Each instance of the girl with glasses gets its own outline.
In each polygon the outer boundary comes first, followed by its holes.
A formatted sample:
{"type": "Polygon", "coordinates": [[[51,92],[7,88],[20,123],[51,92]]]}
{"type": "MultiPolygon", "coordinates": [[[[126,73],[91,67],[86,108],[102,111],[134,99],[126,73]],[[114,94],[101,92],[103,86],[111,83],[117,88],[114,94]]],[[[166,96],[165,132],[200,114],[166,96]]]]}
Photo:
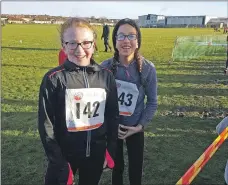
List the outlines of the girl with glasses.
{"type": "Polygon", "coordinates": [[[104,61],[101,65],[111,70],[115,76],[117,85],[119,109],[119,113],[121,116],[121,120],[119,125],[117,147],[116,154],[114,160],[115,164],[112,175],[112,185],[123,185],[124,158],[123,155],[123,141],[126,141],[129,165],[129,175],[130,185],[141,185],[143,160],[144,140],[144,129],[151,121],[157,109],[157,83],[156,70],[154,64],[143,57],[138,53],[141,46],[141,33],[139,28],[133,20],[129,19],[122,19],[115,25],[112,36],[113,44],[115,50],[114,57],[104,61]],[[147,98],[146,103],[144,103],[145,95],[147,98]]]}
{"type": "MultiPolygon", "coordinates": [[[[58,57],[59,61],[59,65],[61,65],[66,61],[67,57],[67,55],[65,53],[63,47],[59,52],[58,57]]],[[[92,43],[94,44],[95,50],[95,51],[99,51],[98,50],[96,43],[97,42],[92,43]]]]}
{"type": "Polygon", "coordinates": [[[51,70],[44,75],[40,88],[38,114],[38,129],[43,146],[48,159],[48,166],[45,178],[45,185],[66,185],[74,183],[69,180],[71,176],[70,173],[72,168],[73,174],[79,169],[79,185],[98,185],[103,169],[104,164],[106,165],[105,155],[106,150],[111,159],[113,158],[118,134],[118,120],[119,114],[116,84],[115,79],[111,72],[102,68],[94,61],[92,57],[94,50],[95,33],[92,27],[87,21],[76,18],[71,18],[61,26],[60,37],[64,51],[67,56],[66,61],[61,65],[51,70]]]}

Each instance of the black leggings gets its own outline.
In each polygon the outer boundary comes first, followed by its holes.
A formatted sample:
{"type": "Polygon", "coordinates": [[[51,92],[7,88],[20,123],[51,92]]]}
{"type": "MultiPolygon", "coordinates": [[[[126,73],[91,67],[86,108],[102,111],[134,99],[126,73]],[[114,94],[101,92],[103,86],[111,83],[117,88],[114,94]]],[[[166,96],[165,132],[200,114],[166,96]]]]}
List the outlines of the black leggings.
{"type": "Polygon", "coordinates": [[[61,168],[54,166],[49,163],[48,166],[45,178],[45,185],[67,185],[67,183],[70,171],[69,168],[69,163],[72,169],[74,176],[77,170],[79,171],[79,181],[78,185],[98,185],[101,176],[103,171],[103,167],[105,156],[105,152],[106,146],[105,142],[102,142],[102,144],[98,144],[94,147],[91,147],[91,153],[90,157],[78,157],[78,155],[68,155],[65,164],[63,164],[61,168]]]}
{"type": "Polygon", "coordinates": [[[111,51],[111,46],[110,46],[108,38],[104,38],[105,51],[107,52],[109,48],[111,51]]]}
{"type": "MultiPolygon", "coordinates": [[[[128,168],[130,185],[141,185],[142,173],[143,158],[144,142],[144,132],[139,132],[127,138],[126,141],[127,149],[128,153],[129,169],[128,168]]],[[[113,170],[112,177],[112,185],[123,185],[123,175],[124,167],[123,146],[123,140],[119,139],[118,138],[117,145],[116,156],[114,162],[115,160],[115,166],[113,170]]]]}

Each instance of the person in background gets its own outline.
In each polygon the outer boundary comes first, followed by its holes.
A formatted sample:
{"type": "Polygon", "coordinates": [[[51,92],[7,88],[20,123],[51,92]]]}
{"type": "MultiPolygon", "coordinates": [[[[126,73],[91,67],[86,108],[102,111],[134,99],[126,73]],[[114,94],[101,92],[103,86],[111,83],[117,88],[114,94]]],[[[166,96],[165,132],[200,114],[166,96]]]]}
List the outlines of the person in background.
{"type": "Polygon", "coordinates": [[[109,48],[111,52],[112,50],[112,49],[109,43],[109,38],[110,30],[109,26],[105,23],[103,25],[103,30],[102,34],[101,39],[104,39],[105,52],[109,51],[108,50],[109,48]]]}
{"type": "Polygon", "coordinates": [[[63,64],[47,72],[43,77],[39,93],[38,118],[38,130],[48,161],[48,165],[45,177],[45,185],[66,185],[70,183],[68,178],[71,178],[71,169],[74,175],[77,169],[79,172],[79,185],[98,185],[103,170],[108,163],[105,158],[105,154],[109,153],[109,160],[114,158],[118,133],[119,112],[118,103],[117,90],[114,76],[111,72],[103,68],[94,61],[92,57],[94,51],[95,33],[93,28],[87,21],[77,18],[70,18],[61,26],[60,39],[67,58],[63,64]]]}
{"type": "Polygon", "coordinates": [[[144,129],[151,121],[157,109],[157,79],[155,65],[139,54],[139,50],[141,46],[141,33],[140,29],[134,21],[130,19],[122,19],[115,25],[112,36],[113,45],[115,52],[113,57],[102,62],[102,66],[112,71],[115,76],[117,85],[119,106],[120,115],[121,115],[119,128],[116,154],[114,160],[115,164],[112,175],[112,185],[123,185],[124,158],[123,155],[123,143],[126,139],[129,165],[129,175],[130,185],[142,185],[142,175],[143,157],[144,145],[144,129]],[[145,97],[147,97],[146,103],[144,103],[145,97]]]}

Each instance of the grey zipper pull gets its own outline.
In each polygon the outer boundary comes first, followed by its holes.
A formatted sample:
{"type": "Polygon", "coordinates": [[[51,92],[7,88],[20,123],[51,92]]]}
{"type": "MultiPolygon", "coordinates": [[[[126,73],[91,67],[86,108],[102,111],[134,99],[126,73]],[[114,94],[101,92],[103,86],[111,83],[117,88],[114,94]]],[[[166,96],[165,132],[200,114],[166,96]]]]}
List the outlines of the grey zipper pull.
{"type": "MultiPolygon", "coordinates": [[[[91,139],[91,131],[87,131],[87,140],[86,153],[86,157],[90,157],[90,151],[91,145],[90,147],[91,139]]],[[[86,74],[86,70],[84,67],[83,71],[83,75],[85,83],[86,88],[89,88],[89,82],[86,74]]]]}

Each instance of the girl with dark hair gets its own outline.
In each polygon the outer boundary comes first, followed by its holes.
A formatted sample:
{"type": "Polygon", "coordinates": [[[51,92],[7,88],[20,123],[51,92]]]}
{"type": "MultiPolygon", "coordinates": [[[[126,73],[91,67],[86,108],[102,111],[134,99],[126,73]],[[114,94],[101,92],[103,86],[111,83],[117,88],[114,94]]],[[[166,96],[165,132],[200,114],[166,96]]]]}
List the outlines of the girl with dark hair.
{"type": "Polygon", "coordinates": [[[157,83],[156,70],[154,64],[143,57],[138,53],[141,46],[141,33],[139,28],[133,20],[129,19],[122,19],[115,25],[112,36],[113,45],[115,52],[114,57],[104,61],[101,65],[106,68],[110,69],[114,74],[116,79],[118,95],[119,111],[121,121],[119,125],[117,147],[116,154],[114,159],[115,165],[112,176],[112,185],[123,185],[123,173],[124,167],[123,146],[123,142],[125,139],[127,145],[129,165],[129,175],[130,185],[141,185],[143,160],[144,140],[144,129],[152,119],[157,109],[157,83]],[[146,104],[144,103],[145,95],[147,98],[146,104]]]}

